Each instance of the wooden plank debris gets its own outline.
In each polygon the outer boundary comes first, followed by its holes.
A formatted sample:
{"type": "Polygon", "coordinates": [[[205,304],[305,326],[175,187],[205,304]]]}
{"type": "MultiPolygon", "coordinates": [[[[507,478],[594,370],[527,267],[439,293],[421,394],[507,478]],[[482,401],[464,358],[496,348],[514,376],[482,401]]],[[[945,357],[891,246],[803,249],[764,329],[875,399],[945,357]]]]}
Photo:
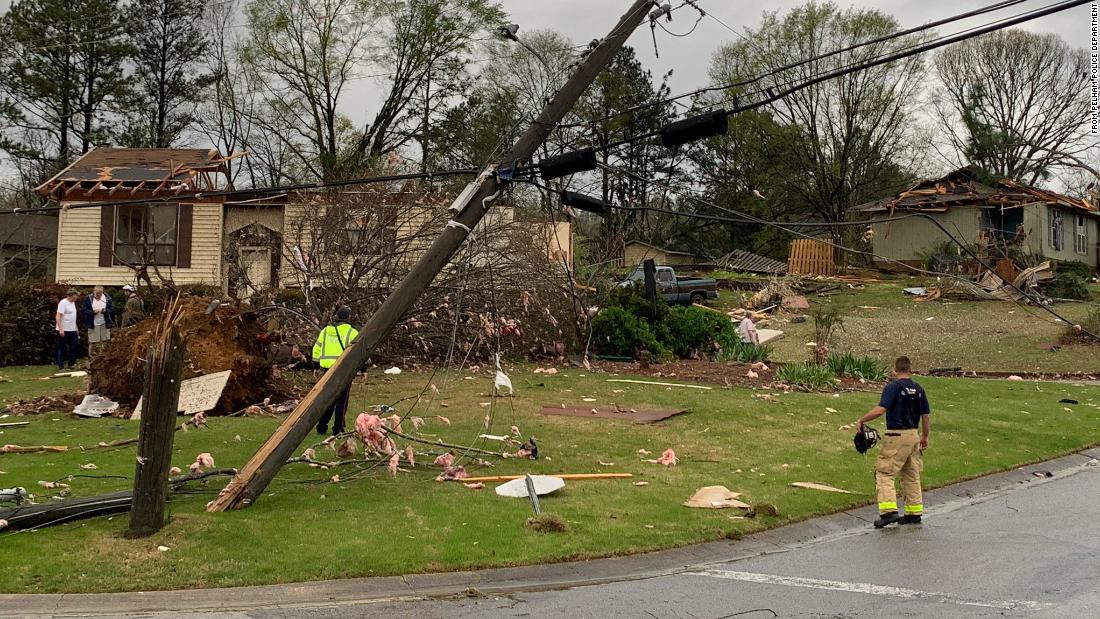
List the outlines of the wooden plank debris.
{"type": "Polygon", "coordinates": [[[829,492],[849,494],[855,494],[857,493],[826,485],[813,482],[795,482],[790,484],[791,486],[795,487],[829,492]]]}
{"type": "Polygon", "coordinates": [[[595,407],[584,405],[543,405],[539,411],[539,415],[556,416],[583,417],[595,418],[629,420],[638,423],[654,423],[687,412],[687,409],[637,409],[618,406],[610,407],[595,407]]]}
{"type": "Polygon", "coordinates": [[[706,390],[712,390],[713,388],[709,386],[673,383],[627,379],[607,379],[607,382],[624,383],[672,387],[679,387],[706,390]]]}
{"type": "MultiPolygon", "coordinates": [[[[630,478],[634,476],[630,473],[596,473],[592,474],[568,474],[548,475],[565,480],[586,480],[617,479],[630,478]]],[[[498,482],[504,482],[519,479],[523,479],[526,475],[502,475],[498,476],[467,477],[462,479],[448,480],[451,481],[460,481],[466,483],[487,482],[485,483],[498,482]]]]}

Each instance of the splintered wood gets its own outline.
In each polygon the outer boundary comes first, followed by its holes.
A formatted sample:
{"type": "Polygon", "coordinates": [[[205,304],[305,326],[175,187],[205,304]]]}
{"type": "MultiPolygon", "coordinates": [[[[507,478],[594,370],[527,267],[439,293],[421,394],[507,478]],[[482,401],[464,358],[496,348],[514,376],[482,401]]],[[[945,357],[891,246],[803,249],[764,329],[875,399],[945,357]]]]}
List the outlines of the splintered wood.
{"type": "Polygon", "coordinates": [[[562,404],[557,406],[551,405],[544,405],[538,413],[542,415],[599,418],[628,420],[638,423],[653,423],[664,420],[676,415],[686,413],[687,409],[636,409],[623,406],[603,407],[594,407],[581,405],[569,406],[562,404]]]}

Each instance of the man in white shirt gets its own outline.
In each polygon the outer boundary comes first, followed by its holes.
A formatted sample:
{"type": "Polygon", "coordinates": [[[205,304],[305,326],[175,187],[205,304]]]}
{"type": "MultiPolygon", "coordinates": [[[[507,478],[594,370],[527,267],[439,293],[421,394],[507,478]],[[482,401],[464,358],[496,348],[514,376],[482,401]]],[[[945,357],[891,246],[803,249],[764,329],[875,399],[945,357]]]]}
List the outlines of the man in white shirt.
{"type": "Polygon", "coordinates": [[[55,312],[55,329],[58,335],[58,341],[56,353],[58,369],[64,369],[66,360],[69,368],[73,368],[75,364],[79,350],[79,337],[77,325],[77,311],[76,301],[79,295],[76,290],[70,289],[60,301],[55,312]]]}
{"type": "Polygon", "coordinates": [[[741,321],[738,328],[739,335],[742,342],[757,345],[760,343],[759,336],[755,324],[751,319],[749,314],[747,312],[745,316],[741,321]]]}

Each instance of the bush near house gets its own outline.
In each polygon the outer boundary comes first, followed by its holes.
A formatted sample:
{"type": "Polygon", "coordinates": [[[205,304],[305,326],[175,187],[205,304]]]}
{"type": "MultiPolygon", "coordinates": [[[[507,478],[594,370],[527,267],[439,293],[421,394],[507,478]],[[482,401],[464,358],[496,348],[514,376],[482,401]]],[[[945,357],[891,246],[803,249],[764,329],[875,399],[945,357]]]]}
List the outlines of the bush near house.
{"type": "Polygon", "coordinates": [[[644,349],[659,357],[665,355],[688,358],[703,354],[713,354],[716,360],[747,362],[768,360],[771,352],[770,347],[741,343],[736,326],[726,315],[699,307],[669,307],[663,300],[659,300],[656,311],[636,287],[623,287],[611,293],[607,306],[592,320],[593,344],[597,352],[610,355],[635,356],[644,349]]]}
{"type": "Polygon", "coordinates": [[[1047,284],[1044,291],[1048,297],[1079,300],[1088,300],[1090,296],[1087,284],[1092,275],[1092,268],[1086,264],[1078,261],[1067,261],[1058,264],[1054,279],[1047,284]]]}
{"type": "Polygon", "coordinates": [[[58,302],[64,295],[69,286],[64,284],[50,283],[23,279],[10,282],[0,287],[0,366],[45,364],[52,363],[55,357],[57,338],[54,329],[54,318],[58,302]]]}

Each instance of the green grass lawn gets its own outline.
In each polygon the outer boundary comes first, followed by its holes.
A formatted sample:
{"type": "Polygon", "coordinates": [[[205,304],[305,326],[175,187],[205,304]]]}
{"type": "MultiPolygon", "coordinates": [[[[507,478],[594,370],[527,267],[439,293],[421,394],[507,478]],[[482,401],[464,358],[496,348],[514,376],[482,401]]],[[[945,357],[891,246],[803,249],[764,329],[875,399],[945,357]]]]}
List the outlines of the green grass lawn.
{"type": "MultiPolygon", "coordinates": [[[[255,506],[231,513],[207,514],[203,509],[225,482],[220,479],[173,498],[169,526],[153,537],[135,541],[122,538],[126,515],[88,520],[27,532],[0,533],[0,591],[46,593],[218,587],[525,564],[641,552],[737,535],[873,501],[872,456],[859,456],[851,446],[851,432],[839,430],[876,403],[874,393],[785,394],[770,402],[742,389],[692,390],[605,382],[609,376],[568,369],[555,376],[534,375],[529,364],[509,368],[516,390],[514,421],[526,435],[537,436],[545,457],[537,461],[501,460],[472,474],[630,472],[634,480],[575,481],[542,502],[544,510],[565,518],[571,531],[561,534],[535,533],[522,526],[531,511],[526,500],[496,497],[491,488],[471,490],[458,483],[433,481],[438,470],[425,468],[391,477],[382,466],[360,480],[326,483],[333,472],[296,465],[286,467],[255,506]],[[687,407],[692,411],[657,425],[536,415],[540,404],[581,404],[587,396],[596,405],[687,407]],[[680,505],[697,488],[718,483],[743,494],[748,503],[776,505],[780,516],[735,521],[738,510],[689,509],[680,505]],[[856,496],[790,488],[795,481],[820,482],[856,491],[856,496]],[[668,468],[643,461],[674,447],[681,464],[668,468]]],[[[930,451],[926,455],[926,485],[937,486],[1078,450],[1100,441],[1100,387],[1045,383],[925,378],[935,415],[930,451]],[[1081,405],[1060,404],[1062,397],[1076,398],[1081,405]]],[[[136,435],[135,422],[47,414],[30,418],[30,427],[7,430],[0,442],[85,446],[62,454],[0,455],[0,487],[27,486],[80,474],[116,477],[74,477],[70,482],[74,497],[127,488],[135,467],[133,447],[113,450],[91,449],[96,443],[136,435]],[[97,471],[80,470],[87,462],[97,464],[97,471]]],[[[428,438],[468,444],[480,430],[492,376],[454,372],[435,379],[448,406],[420,404],[414,414],[430,420],[421,430],[428,438]],[[450,417],[451,427],[431,420],[433,414],[450,417]]],[[[241,466],[281,420],[271,418],[211,418],[209,428],[176,434],[174,464],[185,469],[199,452],[211,451],[218,466],[241,466]]],[[[352,411],[416,394],[429,376],[414,371],[388,378],[374,370],[354,391],[352,411]]],[[[508,401],[498,400],[492,434],[506,434],[514,418],[508,401]]],[[[37,385],[30,371],[22,380],[0,384],[0,398],[37,385]]],[[[351,478],[354,467],[341,467],[340,477],[351,478]]]]}
{"type": "MultiPolygon", "coordinates": [[[[1052,315],[1036,307],[1005,302],[941,300],[930,302],[917,302],[902,293],[902,288],[935,284],[916,278],[904,278],[850,289],[834,294],[808,297],[811,306],[832,305],[841,307],[845,326],[837,334],[831,348],[837,351],[850,351],[889,362],[902,353],[910,356],[918,370],[954,367],[978,371],[1043,372],[1100,372],[1100,347],[1082,345],[1064,346],[1056,352],[1050,352],[1049,346],[1057,343],[1066,324],[1056,322],[1052,315]]],[[[786,315],[766,326],[785,331],[785,337],[773,344],[775,360],[786,362],[806,361],[811,353],[806,343],[813,340],[813,322],[791,323],[786,315]]],[[[1054,309],[1071,320],[1079,320],[1085,316],[1089,306],[1079,303],[1058,303],[1054,309]]],[[[723,308],[737,307],[742,301],[742,292],[724,291],[720,300],[723,308]]]]}

